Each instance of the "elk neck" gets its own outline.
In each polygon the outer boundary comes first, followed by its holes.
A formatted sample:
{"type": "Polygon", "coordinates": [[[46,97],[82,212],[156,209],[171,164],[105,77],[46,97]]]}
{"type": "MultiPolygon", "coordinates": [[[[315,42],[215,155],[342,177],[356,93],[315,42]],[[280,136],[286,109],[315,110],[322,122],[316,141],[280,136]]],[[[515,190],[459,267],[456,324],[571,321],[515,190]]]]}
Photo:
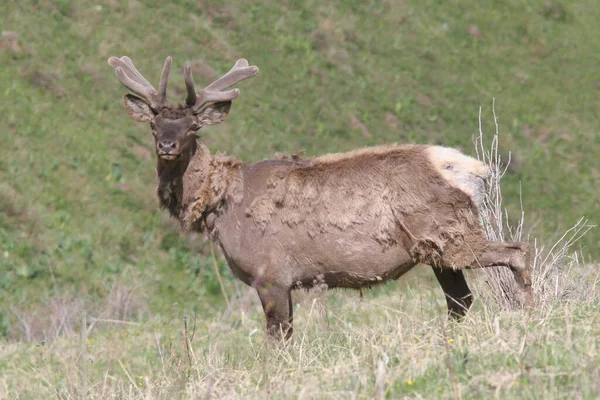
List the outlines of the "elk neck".
{"type": "Polygon", "coordinates": [[[190,231],[206,232],[211,236],[215,236],[214,228],[216,218],[220,215],[224,205],[228,201],[240,202],[242,197],[242,174],[241,169],[242,163],[236,159],[219,154],[213,155],[205,145],[197,140],[190,150],[188,154],[182,154],[179,160],[167,161],[158,158],[157,163],[158,186],[157,193],[161,208],[166,208],[172,216],[179,220],[184,230],[190,231]]]}

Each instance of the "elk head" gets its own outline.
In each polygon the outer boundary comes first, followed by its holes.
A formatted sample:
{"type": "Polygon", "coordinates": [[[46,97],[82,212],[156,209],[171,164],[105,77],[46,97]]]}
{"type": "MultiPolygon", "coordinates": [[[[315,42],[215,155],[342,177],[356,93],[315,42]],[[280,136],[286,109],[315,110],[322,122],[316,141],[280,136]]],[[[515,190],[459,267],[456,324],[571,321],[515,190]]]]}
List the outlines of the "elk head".
{"type": "Polygon", "coordinates": [[[226,90],[243,80],[255,76],[259,70],[256,66],[249,66],[248,61],[240,58],[229,72],[200,91],[196,93],[190,65],[186,65],[184,69],[184,75],[187,92],[187,97],[184,102],[175,107],[168,102],[166,96],[167,83],[172,61],[172,57],[167,57],[162,72],[158,91],[149,83],[135,67],[131,59],[126,56],[120,58],[110,57],[107,63],[114,68],[117,77],[122,84],[135,94],[128,94],[123,97],[125,107],[130,117],[139,122],[149,122],[155,141],[155,151],[160,160],[166,162],[188,158],[195,146],[196,133],[202,126],[218,124],[224,120],[228,114],[232,101],[240,94],[238,89],[226,90]]]}

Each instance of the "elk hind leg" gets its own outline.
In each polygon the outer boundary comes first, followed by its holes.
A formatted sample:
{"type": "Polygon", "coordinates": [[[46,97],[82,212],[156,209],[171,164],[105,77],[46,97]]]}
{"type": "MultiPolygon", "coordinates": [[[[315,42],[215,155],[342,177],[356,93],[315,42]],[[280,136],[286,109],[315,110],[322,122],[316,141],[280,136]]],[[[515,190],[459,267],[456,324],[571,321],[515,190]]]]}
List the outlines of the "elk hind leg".
{"type": "Polygon", "coordinates": [[[478,251],[474,251],[476,256],[473,262],[466,268],[481,268],[499,266],[504,266],[510,268],[518,285],[525,291],[526,297],[526,302],[529,306],[533,302],[530,254],[530,248],[528,243],[522,242],[507,242],[507,243],[487,241],[478,251]]]}
{"type": "Polygon", "coordinates": [[[473,297],[470,289],[468,286],[462,270],[444,269],[436,267],[432,267],[436,277],[445,294],[449,316],[458,320],[462,319],[470,308],[473,302],[473,297]]]}

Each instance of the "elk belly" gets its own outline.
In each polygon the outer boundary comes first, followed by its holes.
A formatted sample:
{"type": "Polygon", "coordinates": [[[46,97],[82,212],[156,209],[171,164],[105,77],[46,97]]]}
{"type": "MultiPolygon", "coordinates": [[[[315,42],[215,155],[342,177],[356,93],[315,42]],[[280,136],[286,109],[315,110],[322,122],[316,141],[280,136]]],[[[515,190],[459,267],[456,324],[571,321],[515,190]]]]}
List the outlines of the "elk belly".
{"type": "Polygon", "coordinates": [[[354,237],[347,234],[342,237],[331,235],[323,235],[312,241],[304,248],[311,248],[310,256],[301,258],[295,257],[297,263],[293,269],[296,273],[294,277],[294,287],[299,288],[325,287],[332,288],[358,288],[374,286],[390,280],[396,279],[416,265],[402,245],[383,245],[363,234],[354,237]]]}

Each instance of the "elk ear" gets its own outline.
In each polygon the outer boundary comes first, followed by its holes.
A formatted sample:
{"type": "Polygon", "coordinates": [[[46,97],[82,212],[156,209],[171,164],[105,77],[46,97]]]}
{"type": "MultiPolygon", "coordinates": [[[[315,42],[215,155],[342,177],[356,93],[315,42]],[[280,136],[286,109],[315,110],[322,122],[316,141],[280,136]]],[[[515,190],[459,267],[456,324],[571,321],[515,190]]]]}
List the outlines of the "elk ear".
{"type": "Polygon", "coordinates": [[[124,104],[128,114],[133,119],[138,122],[149,122],[154,120],[154,113],[149,105],[139,97],[129,94],[128,94],[123,97],[124,104]]]}
{"type": "Polygon", "coordinates": [[[202,110],[196,114],[197,123],[202,126],[213,125],[223,122],[227,116],[229,112],[232,102],[230,101],[226,101],[224,102],[212,103],[202,110]]]}

